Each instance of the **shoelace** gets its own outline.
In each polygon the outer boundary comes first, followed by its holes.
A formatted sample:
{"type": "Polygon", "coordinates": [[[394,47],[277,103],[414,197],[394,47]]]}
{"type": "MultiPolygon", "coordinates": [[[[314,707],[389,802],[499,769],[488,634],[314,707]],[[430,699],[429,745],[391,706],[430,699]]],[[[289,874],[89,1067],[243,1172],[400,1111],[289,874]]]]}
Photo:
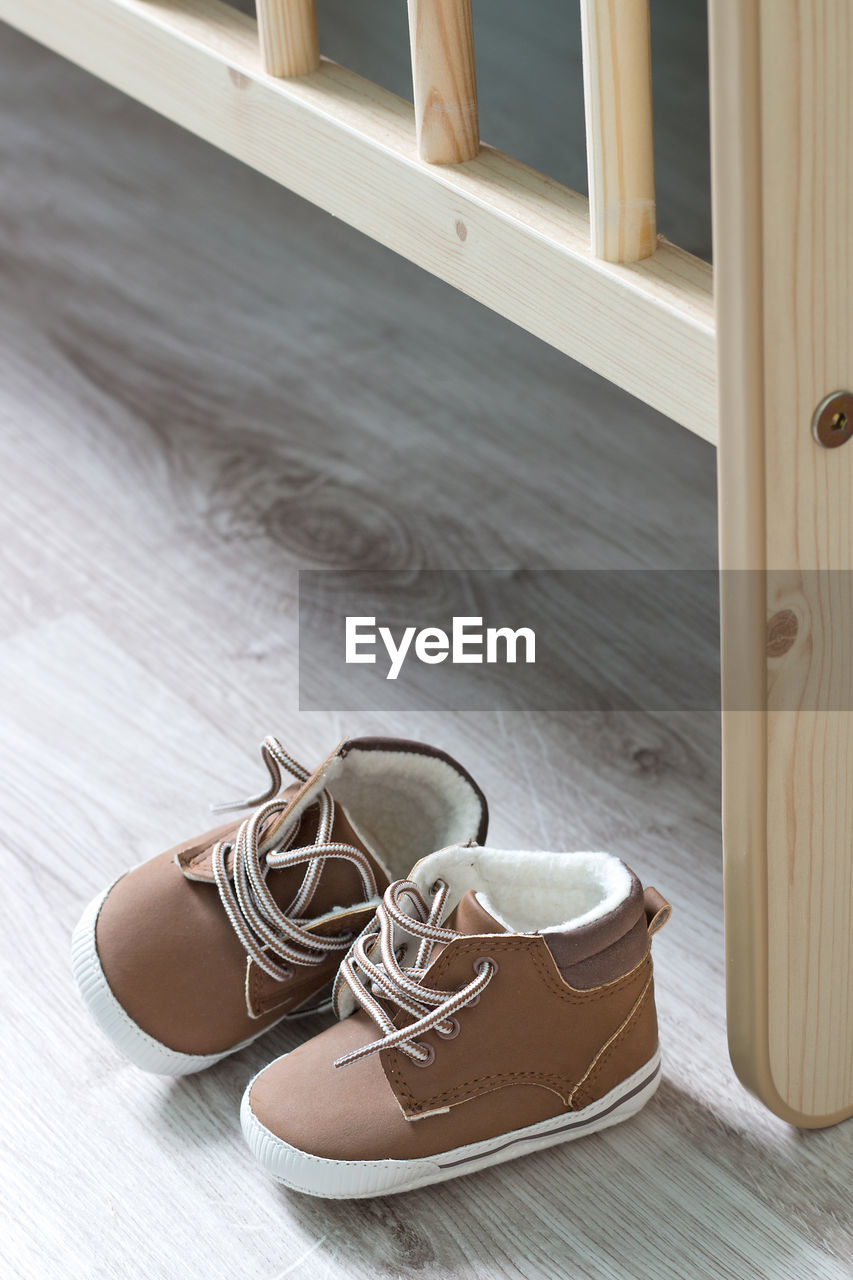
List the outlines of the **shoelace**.
{"type": "Polygon", "coordinates": [[[373,869],[366,855],[354,846],[331,841],[336,805],[326,789],[318,793],[319,817],[316,837],[310,845],[292,848],[302,822],[297,817],[275,839],[275,847],[261,853],[263,827],[273,815],[285,811],[293,797],[282,796],[283,770],[302,784],[310,777],[309,771],[292,758],[274,737],[267,736],[260,745],[261,756],[270,776],[270,786],[261,794],[245,801],[216,807],[217,812],[252,807],[254,812],[241,824],[233,842],[218,841],[212,851],[212,871],[226,913],[248,956],[271,977],[281,982],[290,976],[293,964],[312,965],[323,963],[329,952],[348,950],[353,934],[314,934],[305,927],[309,922],[304,913],[312,901],[328,858],[342,858],[354,864],[360,873],[365,899],[376,897],[377,887],[373,869]],[[268,872],[306,862],[305,876],[292,902],[284,909],[279,907],[266,883],[268,872]],[[228,868],[228,855],[233,853],[232,866],[228,868]],[[274,957],[289,963],[279,964],[274,957]]]}
{"type": "Polygon", "coordinates": [[[497,970],[495,962],[486,956],[475,963],[476,977],[457,991],[433,989],[422,984],[436,945],[449,943],[461,935],[439,925],[448,894],[448,885],[439,879],[433,887],[433,900],[430,906],[417,886],[412,880],[400,880],[391,884],[386,890],[373,922],[358,938],[341,965],[339,981],[346,982],[359,1005],[373,1018],[383,1033],[380,1038],[337,1059],[334,1066],[342,1067],[385,1049],[396,1048],[421,1065],[429,1065],[434,1055],[430,1046],[418,1043],[418,1036],[431,1029],[449,1040],[458,1033],[459,1025],[453,1015],[465,1006],[476,1001],[497,970]],[[400,953],[395,947],[394,926],[420,940],[414,964],[403,969],[399,963],[400,953]],[[380,1000],[396,1005],[412,1015],[415,1021],[401,1028],[396,1027],[380,1000]],[[381,961],[377,963],[370,957],[378,936],[381,961]],[[409,900],[416,915],[408,914],[401,905],[403,899],[409,900]]]}

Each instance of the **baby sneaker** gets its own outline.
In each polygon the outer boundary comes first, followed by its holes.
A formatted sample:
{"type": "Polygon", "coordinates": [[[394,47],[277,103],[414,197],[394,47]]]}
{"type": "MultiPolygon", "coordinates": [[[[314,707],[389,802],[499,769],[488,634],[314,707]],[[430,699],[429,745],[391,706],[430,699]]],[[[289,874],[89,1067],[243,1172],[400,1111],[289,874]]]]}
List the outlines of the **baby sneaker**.
{"type": "Polygon", "coordinates": [[[344,958],[335,989],[338,1023],[269,1065],[248,1086],[242,1105],[242,1126],[250,1148],[267,1173],[294,1190],[325,1197],[366,1197],[401,1192],[461,1175],[614,1125],[638,1112],[658,1088],[660,1066],[649,938],[669,917],[670,907],[655,889],[645,889],[622,861],[606,853],[505,852],[457,845],[427,856],[406,879],[389,885],[374,919],[344,958]]]}
{"type": "Polygon", "coordinates": [[[343,742],[313,774],[300,765],[270,736],[260,746],[271,779],[267,792],[239,806],[253,809],[246,818],[184,842],[126,873],[87,907],[75,931],[72,946],[73,972],[84,1000],[97,1023],[122,1055],[144,1070],[177,1076],[205,1068],[250,1042],[282,1018],[328,1007],[333,980],[343,955],[374,914],[386,886],[441,842],[480,841],[486,833],[487,811],[483,795],[468,773],[444,752],[422,743],[388,738],[358,738],[343,742]]]}

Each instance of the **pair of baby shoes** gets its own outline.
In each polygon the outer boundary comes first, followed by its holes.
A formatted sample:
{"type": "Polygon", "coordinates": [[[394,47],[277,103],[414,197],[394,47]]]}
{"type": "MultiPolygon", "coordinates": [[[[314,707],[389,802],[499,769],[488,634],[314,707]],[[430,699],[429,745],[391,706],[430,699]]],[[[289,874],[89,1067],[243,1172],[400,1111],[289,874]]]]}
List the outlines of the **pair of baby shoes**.
{"type": "Polygon", "coordinates": [[[72,954],[76,982],[95,1021],[124,1056],[143,1070],[175,1076],[201,1070],[245,1046],[282,1019],[334,1008],[338,1021],[261,1071],[247,1087],[242,1104],[242,1127],[250,1148],[266,1171],[288,1187],[318,1196],[348,1198],[390,1194],[437,1182],[607,1127],[637,1112],[658,1087],[660,1066],[649,937],[669,918],[669,905],[612,854],[502,851],[484,847],[488,818],[485,797],[470,775],[446,753],[421,743],[382,737],[346,740],[311,774],[269,736],[260,747],[271,785],[244,805],[249,815],[168,850],[124,875],[87,907],[73,935],[72,954]]]}

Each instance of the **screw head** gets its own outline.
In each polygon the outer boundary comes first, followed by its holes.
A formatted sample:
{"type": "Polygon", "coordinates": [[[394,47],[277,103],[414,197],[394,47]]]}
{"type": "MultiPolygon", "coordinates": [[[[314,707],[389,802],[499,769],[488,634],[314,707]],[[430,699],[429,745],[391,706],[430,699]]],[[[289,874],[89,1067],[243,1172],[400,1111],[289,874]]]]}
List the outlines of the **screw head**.
{"type": "Polygon", "coordinates": [[[846,443],[853,435],[853,392],[845,391],[836,391],[828,396],[820,403],[815,411],[812,422],[812,431],[817,442],[827,448],[835,448],[846,443]]]}

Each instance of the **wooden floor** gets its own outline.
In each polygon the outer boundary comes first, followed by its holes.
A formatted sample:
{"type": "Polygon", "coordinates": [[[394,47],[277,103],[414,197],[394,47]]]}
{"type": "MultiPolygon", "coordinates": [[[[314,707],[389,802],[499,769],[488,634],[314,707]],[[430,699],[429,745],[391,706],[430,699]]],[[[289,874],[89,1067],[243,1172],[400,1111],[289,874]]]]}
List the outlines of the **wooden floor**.
{"type": "MultiPolygon", "coordinates": [[[[295,590],[299,566],[704,567],[715,564],[714,454],[710,448],[485,311],[16,35],[0,32],[0,475],[0,791],[2,795],[0,1276],[13,1277],[326,1278],[677,1280],[832,1278],[852,1275],[853,1127],[796,1133],[762,1110],[735,1082],[725,1052],[717,715],[377,713],[351,718],[297,712],[295,590]],[[346,733],[392,732],[434,740],[458,755],[481,780],[493,803],[493,843],[614,849],[673,900],[676,914],[655,947],[666,1078],[655,1101],[630,1125],[440,1188],[377,1203],[337,1204],[298,1198],[268,1185],[250,1163],[239,1132],[237,1105],[247,1077],[317,1024],[276,1033],[204,1075],[176,1083],[148,1077],[121,1063],[86,1020],[69,977],[68,935],[84,902],[124,868],[207,824],[207,803],[231,798],[256,781],[255,741],[270,729],[311,764],[346,733]]],[[[707,247],[706,188],[681,181],[701,143],[680,137],[661,171],[673,233],[694,249],[707,247]]],[[[339,0],[324,6],[324,19],[353,63],[381,61],[370,10],[339,0]]],[[[520,129],[512,100],[498,111],[493,49],[484,57],[485,133],[506,146],[520,129]]],[[[663,100],[702,121],[687,69],[662,82],[663,100]]],[[[528,157],[557,170],[580,144],[543,148],[528,157]]],[[[511,5],[495,38],[520,48],[511,5]]],[[[672,22],[686,41],[691,20],[679,5],[672,22]]]]}

